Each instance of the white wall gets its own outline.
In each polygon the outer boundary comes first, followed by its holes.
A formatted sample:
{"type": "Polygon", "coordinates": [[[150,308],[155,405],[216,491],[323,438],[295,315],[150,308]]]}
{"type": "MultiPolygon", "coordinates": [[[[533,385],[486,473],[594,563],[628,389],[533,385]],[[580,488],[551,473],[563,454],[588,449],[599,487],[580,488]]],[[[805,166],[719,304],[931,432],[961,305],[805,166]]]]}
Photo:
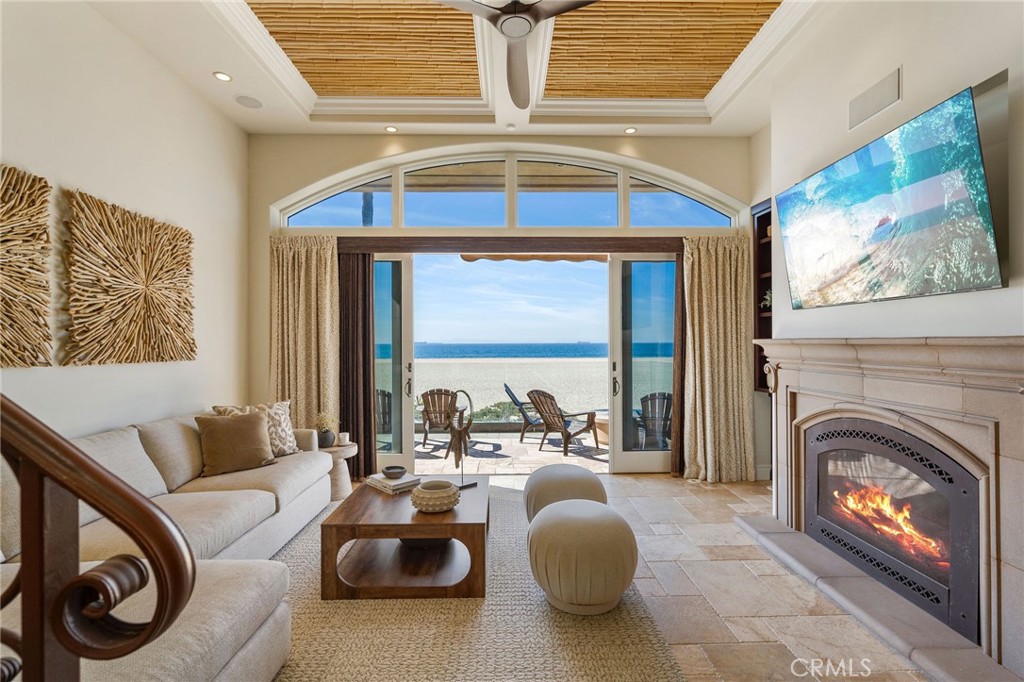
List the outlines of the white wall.
{"type": "Polygon", "coordinates": [[[772,101],[770,153],[773,196],[967,87],[975,85],[1009,67],[1009,288],[985,291],[795,311],[783,302],[790,300],[781,240],[773,242],[774,298],[774,334],[775,338],[834,337],[996,336],[1024,334],[1024,162],[1024,3],[1016,2],[846,2],[827,5],[813,31],[800,37],[800,47],[776,74],[772,101]],[[851,131],[847,131],[847,109],[849,101],[901,65],[904,71],[904,99],[851,131]]]}
{"type": "Polygon", "coordinates": [[[196,361],[158,364],[10,369],[2,371],[2,392],[69,437],[127,424],[207,408],[213,403],[238,401],[245,398],[246,246],[246,135],[198,97],[196,93],[85,3],[2,3],[2,161],[47,178],[56,189],[78,189],[124,207],[188,229],[194,236],[196,361]]]}
{"type": "MultiPolygon", "coordinates": [[[[250,371],[250,400],[270,400],[269,372],[269,238],[272,228],[270,206],[323,179],[371,162],[416,153],[444,153],[445,148],[485,146],[489,152],[502,143],[502,137],[418,136],[255,135],[250,137],[249,156],[250,268],[251,291],[249,313],[250,371]]],[[[569,149],[582,156],[591,153],[614,155],[621,158],[626,166],[631,159],[663,169],[670,174],[681,174],[730,197],[737,206],[745,206],[749,192],[750,145],[746,138],[645,138],[581,137],[550,138],[509,136],[508,144],[545,146],[555,153],[569,149]]],[[[571,229],[563,232],[585,237],[586,232],[571,229]]],[[[745,209],[740,209],[740,216],[750,213],[745,209]]]]}

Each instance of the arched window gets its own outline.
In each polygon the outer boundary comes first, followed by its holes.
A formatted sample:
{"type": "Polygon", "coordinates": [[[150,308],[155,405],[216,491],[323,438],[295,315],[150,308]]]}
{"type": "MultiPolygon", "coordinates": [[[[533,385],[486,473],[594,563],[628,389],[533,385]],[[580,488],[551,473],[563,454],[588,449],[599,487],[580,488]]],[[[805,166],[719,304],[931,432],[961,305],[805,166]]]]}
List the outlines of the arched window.
{"type": "Polygon", "coordinates": [[[429,167],[404,173],[404,225],[413,227],[506,227],[506,181],[505,160],[456,163],[429,167]]]}
{"type": "Polygon", "coordinates": [[[629,168],[600,164],[581,159],[500,153],[434,160],[414,165],[397,165],[387,174],[368,181],[365,174],[353,185],[299,204],[286,218],[287,227],[354,228],[583,228],[592,229],[639,228],[733,228],[734,220],[725,205],[676,186],[668,180],[635,173],[629,168]]]}
{"type": "Polygon", "coordinates": [[[392,176],[388,175],[332,195],[289,216],[286,223],[290,227],[389,227],[393,226],[392,215],[392,176]]]}
{"type": "Polygon", "coordinates": [[[518,225],[522,227],[615,227],[619,225],[617,173],[567,163],[525,160],[517,162],[517,205],[518,225]]]}
{"type": "Polygon", "coordinates": [[[634,177],[630,177],[629,188],[630,192],[629,203],[630,225],[634,227],[674,227],[682,225],[698,225],[712,227],[730,227],[732,223],[730,217],[686,195],[634,177]]]}

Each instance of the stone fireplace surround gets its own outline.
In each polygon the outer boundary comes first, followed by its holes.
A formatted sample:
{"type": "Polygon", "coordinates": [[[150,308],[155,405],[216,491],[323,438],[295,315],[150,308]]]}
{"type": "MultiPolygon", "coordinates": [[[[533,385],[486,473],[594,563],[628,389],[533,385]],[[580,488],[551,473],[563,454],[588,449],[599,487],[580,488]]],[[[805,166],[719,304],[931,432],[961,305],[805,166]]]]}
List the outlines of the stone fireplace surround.
{"type": "Polygon", "coordinates": [[[755,341],[766,350],[768,382],[772,395],[774,519],[745,524],[771,552],[772,545],[809,551],[808,541],[825,554],[831,553],[801,533],[804,515],[804,431],[819,422],[841,417],[869,419],[888,424],[923,439],[954,459],[979,479],[979,533],[981,650],[927,615],[882,587],[867,589],[839,564],[819,554],[794,568],[857,614],[857,593],[890,601],[884,616],[862,618],[869,627],[882,623],[880,635],[906,644],[898,649],[940,679],[990,679],[959,677],[953,669],[969,670],[972,653],[983,653],[1024,678],[1024,337],[883,339],[780,339],[755,341]],[[909,623],[910,636],[901,637],[885,625],[886,620],[909,623]],[[931,647],[920,637],[925,630],[935,634],[931,647]],[[816,570],[820,566],[840,567],[824,572],[816,570]]]}

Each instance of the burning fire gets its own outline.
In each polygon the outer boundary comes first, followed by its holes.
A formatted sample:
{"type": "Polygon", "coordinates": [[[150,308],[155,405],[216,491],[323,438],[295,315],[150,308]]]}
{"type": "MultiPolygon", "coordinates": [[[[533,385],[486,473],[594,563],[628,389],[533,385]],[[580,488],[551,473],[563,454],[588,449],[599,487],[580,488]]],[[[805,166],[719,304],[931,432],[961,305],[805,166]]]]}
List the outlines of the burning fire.
{"type": "Polygon", "coordinates": [[[850,489],[843,496],[837,490],[832,493],[838,502],[835,506],[837,511],[843,516],[852,521],[864,524],[895,543],[901,549],[913,557],[929,561],[948,571],[949,563],[947,549],[941,541],[929,537],[918,530],[911,521],[911,505],[907,503],[898,508],[893,503],[891,496],[881,488],[874,486],[864,486],[856,489],[850,489]]]}

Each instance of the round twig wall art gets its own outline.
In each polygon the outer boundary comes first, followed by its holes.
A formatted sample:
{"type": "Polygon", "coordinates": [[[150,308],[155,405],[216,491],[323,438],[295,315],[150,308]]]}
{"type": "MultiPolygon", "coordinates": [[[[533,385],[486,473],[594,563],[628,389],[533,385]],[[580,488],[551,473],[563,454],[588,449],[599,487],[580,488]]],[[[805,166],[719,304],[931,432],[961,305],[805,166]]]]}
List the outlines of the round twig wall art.
{"type": "Polygon", "coordinates": [[[195,360],[196,354],[193,325],[192,260],[193,237],[187,230],[146,217],[80,192],[68,192],[69,208],[67,253],[69,330],[63,363],[76,365],[161,362],[195,360]]]}
{"type": "Polygon", "coordinates": [[[50,260],[52,249],[49,226],[49,206],[51,187],[47,180],[5,164],[0,169],[0,367],[23,367],[51,365],[51,334],[49,325],[50,303],[50,260]]]}

